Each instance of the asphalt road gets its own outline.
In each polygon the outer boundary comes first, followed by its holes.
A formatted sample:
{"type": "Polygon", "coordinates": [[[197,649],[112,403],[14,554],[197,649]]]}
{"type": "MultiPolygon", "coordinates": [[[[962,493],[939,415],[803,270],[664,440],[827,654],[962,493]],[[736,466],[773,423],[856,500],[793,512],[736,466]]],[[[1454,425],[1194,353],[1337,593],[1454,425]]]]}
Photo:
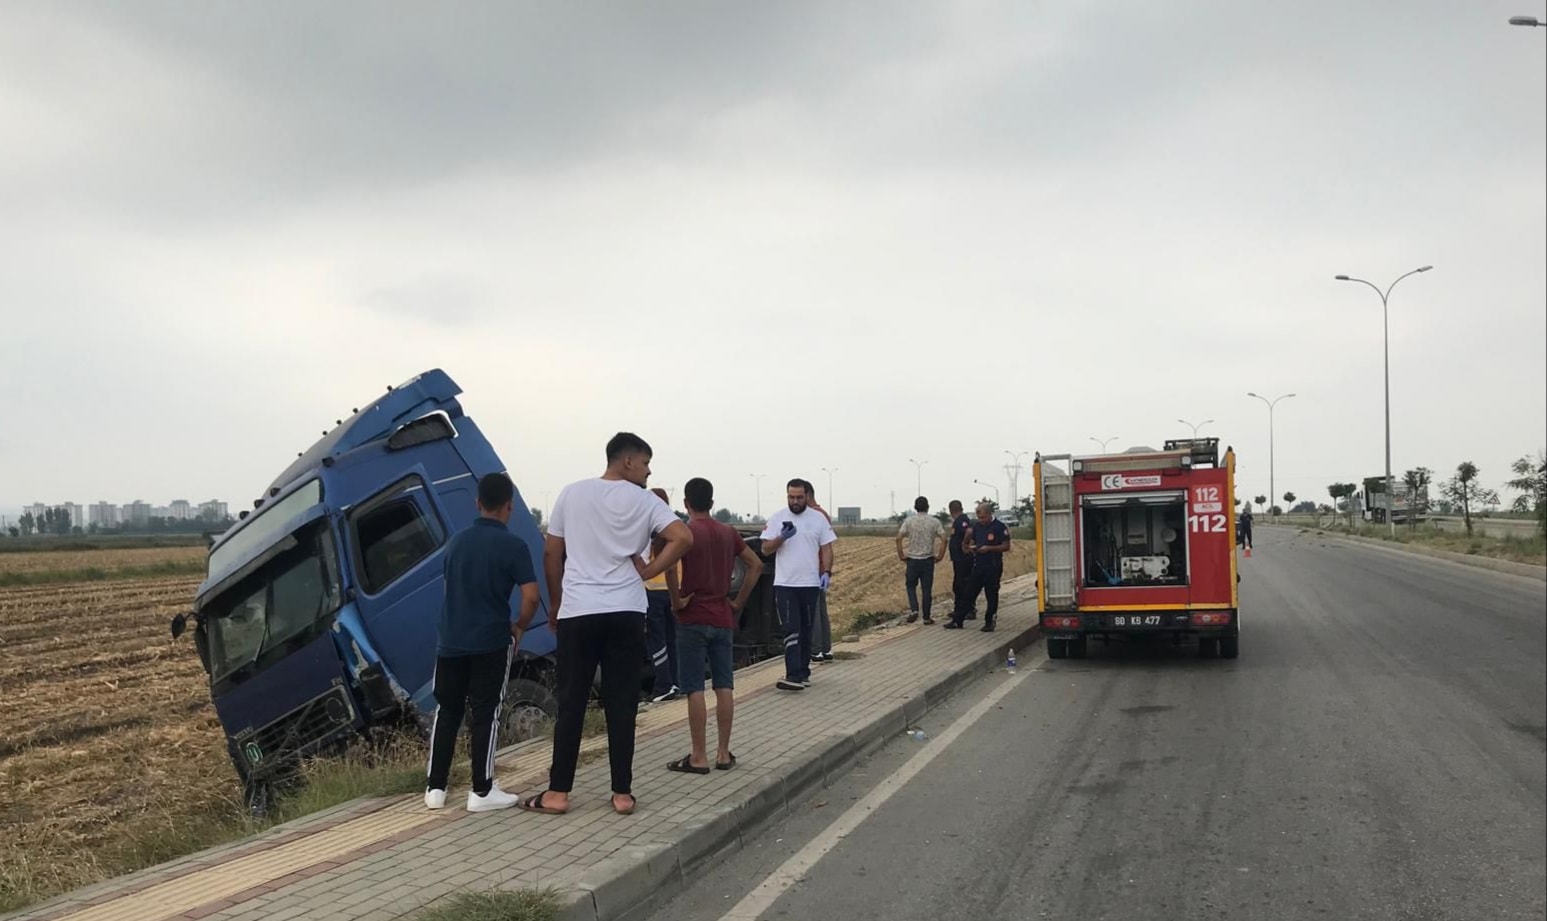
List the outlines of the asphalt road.
{"type": "Polygon", "coordinates": [[[999,684],[1014,682],[1006,697],[836,845],[761,917],[810,921],[1032,919],[1541,919],[1547,900],[1547,587],[1539,582],[1263,527],[1253,559],[1242,561],[1244,627],[1239,661],[1203,660],[1168,646],[1095,648],[1084,662],[1023,655],[1019,677],[991,676],[969,687],[922,724],[932,738],[922,744],[902,738],[694,881],[685,892],[650,916],[657,921],[716,921],[781,864],[999,684]]]}

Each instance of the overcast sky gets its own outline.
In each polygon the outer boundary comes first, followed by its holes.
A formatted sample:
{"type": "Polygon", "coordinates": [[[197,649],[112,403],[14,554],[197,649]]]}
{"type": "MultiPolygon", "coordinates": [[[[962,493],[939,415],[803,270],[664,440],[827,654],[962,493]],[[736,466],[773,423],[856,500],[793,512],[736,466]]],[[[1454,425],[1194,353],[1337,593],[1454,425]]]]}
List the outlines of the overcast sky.
{"type": "Polygon", "coordinates": [[[290,459],[351,408],[428,367],[449,372],[532,505],[545,507],[565,482],[600,472],[605,439],[626,428],[653,442],[659,486],[710,476],[723,506],[750,512],[758,472],[767,514],[790,475],[813,479],[825,504],[907,507],[922,459],[924,491],[936,502],[1005,490],[1006,449],[1052,453],[1162,442],[1190,419],[1238,449],[1242,493],[1268,492],[1268,412],[1245,392],[1298,394],[1277,407],[1277,489],[1325,501],[1325,484],[1382,472],[1381,300],[1368,288],[1332,280],[1342,272],[1385,283],[1422,263],[1436,269],[1401,282],[1390,300],[1394,468],[1474,461],[1496,486],[1514,458],[1547,445],[1545,30],[1509,27],[1509,14],[1543,14],[1539,0],[1109,4],[1074,2],[685,4],[90,3],[13,1],[0,5],[0,377],[8,405],[0,435],[0,512],[28,503],[222,498],[245,506],[290,459]]]}

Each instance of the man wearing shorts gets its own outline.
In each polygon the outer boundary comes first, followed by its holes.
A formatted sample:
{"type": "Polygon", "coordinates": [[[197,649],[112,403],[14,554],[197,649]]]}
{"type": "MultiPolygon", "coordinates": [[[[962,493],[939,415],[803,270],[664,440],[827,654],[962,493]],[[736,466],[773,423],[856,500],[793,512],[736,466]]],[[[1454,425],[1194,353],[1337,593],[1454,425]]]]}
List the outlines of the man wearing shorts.
{"type": "Polygon", "coordinates": [[[724,771],[734,767],[736,760],[729,747],[734,710],[733,689],[733,638],[737,618],[757,585],[764,565],[736,530],[711,518],[713,487],[707,479],[695,478],[684,484],[684,499],[694,544],[680,562],[680,597],[673,598],[673,607],[678,610],[677,639],[680,685],[688,700],[691,753],[667,765],[671,771],[706,775],[710,770],[706,742],[707,715],[704,678],[707,669],[716,698],[717,750],[713,767],[724,771]],[[727,595],[736,558],[743,560],[746,570],[740,590],[733,602],[727,595]]]}

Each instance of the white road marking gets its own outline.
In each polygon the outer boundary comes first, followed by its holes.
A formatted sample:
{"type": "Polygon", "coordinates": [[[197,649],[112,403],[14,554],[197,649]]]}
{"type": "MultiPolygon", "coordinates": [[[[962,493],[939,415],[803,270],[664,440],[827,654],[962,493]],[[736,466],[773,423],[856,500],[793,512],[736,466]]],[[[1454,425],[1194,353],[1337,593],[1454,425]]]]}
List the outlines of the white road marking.
{"type": "Polygon", "coordinates": [[[778,868],[722,917],[721,921],[757,921],[792,886],[803,879],[818,862],[899,790],[912,780],[952,743],[1017,687],[1026,672],[1036,670],[1032,662],[1024,662],[1016,674],[1006,676],[1002,683],[937,736],[927,739],[922,749],[847,810],[842,815],[778,868]]]}

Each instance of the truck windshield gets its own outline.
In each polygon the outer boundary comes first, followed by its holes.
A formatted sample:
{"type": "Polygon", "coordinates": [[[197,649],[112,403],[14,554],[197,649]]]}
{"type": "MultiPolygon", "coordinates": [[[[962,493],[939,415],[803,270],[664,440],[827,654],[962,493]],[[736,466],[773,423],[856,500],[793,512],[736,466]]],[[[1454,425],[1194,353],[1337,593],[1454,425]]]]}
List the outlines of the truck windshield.
{"type": "Polygon", "coordinates": [[[277,555],[262,567],[209,602],[205,619],[209,636],[211,676],[217,681],[232,677],[297,638],[309,639],[312,627],[339,608],[341,593],[336,555],[329,527],[320,521],[292,535],[295,545],[277,555]]]}
{"type": "Polygon", "coordinates": [[[283,529],[294,516],[322,501],[322,481],[313,479],[282,499],[259,512],[251,521],[212,551],[208,561],[208,571],[212,574],[222,571],[228,563],[254,549],[271,545],[283,536],[283,529]]]}

